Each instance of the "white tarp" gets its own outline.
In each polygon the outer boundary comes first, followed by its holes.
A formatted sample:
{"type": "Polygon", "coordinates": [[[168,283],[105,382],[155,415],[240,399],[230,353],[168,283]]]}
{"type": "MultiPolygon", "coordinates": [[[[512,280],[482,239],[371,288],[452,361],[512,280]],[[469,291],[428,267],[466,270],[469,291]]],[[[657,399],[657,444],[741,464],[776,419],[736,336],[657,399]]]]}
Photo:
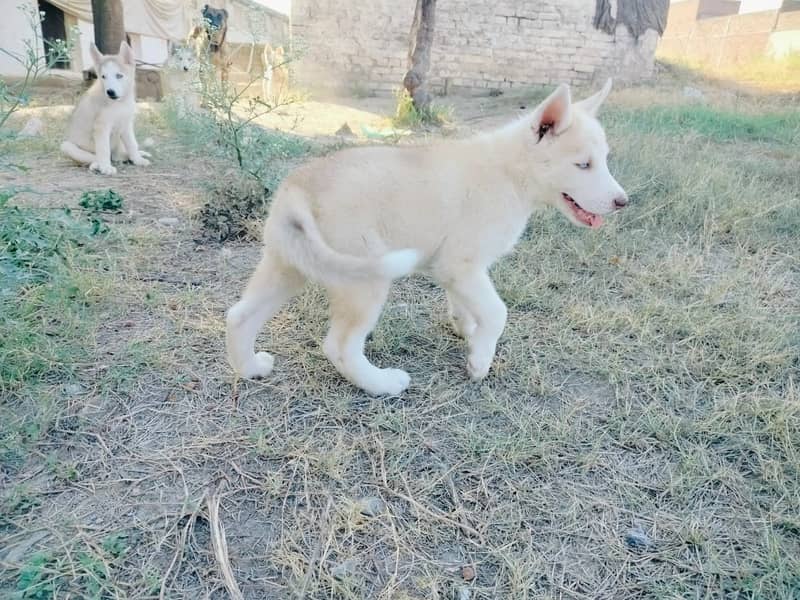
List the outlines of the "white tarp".
{"type": "MultiPolygon", "coordinates": [[[[191,18],[188,12],[194,8],[182,0],[122,0],[125,28],[127,32],[174,40],[183,39],[187,34],[191,18]]],[[[93,22],[91,0],[47,0],[52,4],[83,21],[93,22]]]]}
{"type": "MultiPolygon", "coordinates": [[[[227,9],[229,13],[229,29],[227,39],[233,43],[242,43],[271,41],[270,28],[263,22],[270,17],[270,10],[264,6],[253,2],[230,0],[122,0],[126,32],[176,41],[185,39],[191,27],[200,21],[202,7],[207,3],[214,7],[227,9]]],[[[92,22],[91,0],[47,0],[51,3],[83,21],[92,22]]],[[[287,18],[281,14],[278,18],[287,18]]]]}

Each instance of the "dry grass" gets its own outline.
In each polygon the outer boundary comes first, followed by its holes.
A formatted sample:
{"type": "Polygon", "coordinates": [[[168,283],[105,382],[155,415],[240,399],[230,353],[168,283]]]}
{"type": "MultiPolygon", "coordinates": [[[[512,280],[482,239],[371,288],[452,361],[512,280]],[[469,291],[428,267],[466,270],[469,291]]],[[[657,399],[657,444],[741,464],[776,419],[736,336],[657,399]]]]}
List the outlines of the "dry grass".
{"type": "MultiPolygon", "coordinates": [[[[0,488],[0,596],[12,596],[24,583],[28,597],[223,598],[238,587],[245,598],[455,598],[556,598],[729,598],[796,599],[800,585],[800,300],[797,111],[787,106],[766,116],[763,99],[741,99],[736,108],[711,106],[699,112],[682,104],[641,108],[634,97],[647,89],[613,96],[605,118],[614,154],[612,167],[635,201],[599,233],[571,228],[557,215],[536,215],[517,251],[492,272],[511,313],[492,373],[482,385],[467,382],[463,344],[448,330],[442,292],[419,276],[397,284],[367,352],[379,365],[405,367],[412,375],[412,388],[400,399],[370,399],[341,380],[318,348],[327,322],[324,294],[312,287],[274,320],[261,343],[277,351],[278,365],[268,381],[233,383],[223,357],[223,317],[258,257],[258,244],[207,245],[190,220],[212,175],[226,166],[204,160],[170,139],[155,117],[147,125],[166,147],[147,171],[127,166],[113,183],[131,210],[115,219],[103,251],[73,265],[84,290],[79,342],[64,363],[1,390],[4,458],[0,488]],[[379,498],[383,509],[363,515],[364,498],[379,498]],[[177,226],[158,225],[161,215],[179,217],[177,226]]],[[[26,202],[76,203],[82,191],[96,187],[97,179],[51,156],[55,143],[20,149],[33,172],[18,178],[53,195],[23,198],[26,202]]],[[[519,109],[511,100],[468,122],[477,129],[519,109]]],[[[40,327],[51,315],[39,313],[30,327],[40,327]]],[[[62,344],[72,333],[49,331],[62,344]]]]}
{"type": "Polygon", "coordinates": [[[771,90],[777,92],[800,92],[800,54],[794,53],[783,58],[777,59],[765,57],[753,59],[742,63],[719,65],[697,60],[689,60],[683,57],[659,56],[661,60],[675,68],[687,70],[696,73],[702,77],[710,77],[762,90],[771,90]]]}

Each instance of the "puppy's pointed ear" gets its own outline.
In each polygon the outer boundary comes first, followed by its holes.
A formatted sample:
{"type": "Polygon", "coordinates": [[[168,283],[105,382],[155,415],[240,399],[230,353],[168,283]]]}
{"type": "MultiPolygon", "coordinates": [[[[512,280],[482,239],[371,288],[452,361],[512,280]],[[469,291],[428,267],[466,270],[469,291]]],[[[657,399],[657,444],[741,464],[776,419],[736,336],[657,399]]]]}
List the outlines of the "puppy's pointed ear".
{"type": "Polygon", "coordinates": [[[566,84],[562,84],[534,110],[531,128],[538,142],[547,135],[559,135],[571,125],[571,97],[569,88],[566,84]]]}
{"type": "Polygon", "coordinates": [[[89,50],[91,58],[94,64],[94,65],[99,77],[99,70],[100,64],[103,60],[103,56],[95,44],[91,42],[89,50]]]}
{"type": "Polygon", "coordinates": [[[135,57],[132,49],[125,40],[120,45],[119,53],[121,58],[124,63],[131,66],[135,66],[135,57]]]}
{"type": "Polygon", "coordinates": [[[599,109],[609,94],[612,87],[612,79],[609,77],[601,90],[593,95],[575,104],[580,107],[585,111],[592,116],[596,116],[599,109]]]}

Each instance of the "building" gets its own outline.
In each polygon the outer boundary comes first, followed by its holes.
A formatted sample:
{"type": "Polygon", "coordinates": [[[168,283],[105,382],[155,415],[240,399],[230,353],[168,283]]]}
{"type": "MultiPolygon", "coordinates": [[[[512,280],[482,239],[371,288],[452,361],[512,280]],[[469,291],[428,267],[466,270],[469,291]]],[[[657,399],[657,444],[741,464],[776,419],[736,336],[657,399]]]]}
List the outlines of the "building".
{"type": "Polygon", "coordinates": [[[784,59],[792,55],[800,56],[800,0],[672,0],[668,18],[668,24],[658,48],[659,58],[715,69],[721,69],[750,64],[766,59],[784,59]]]}
{"type": "MultiPolygon", "coordinates": [[[[200,11],[205,4],[227,9],[230,15],[227,42],[231,44],[236,66],[244,70],[248,65],[260,69],[260,51],[264,43],[283,44],[288,42],[288,15],[269,7],[270,4],[288,11],[286,0],[141,0],[122,0],[126,32],[138,60],[146,66],[163,64],[168,59],[169,43],[185,40],[190,28],[201,20],[200,11]]],[[[30,43],[34,38],[25,10],[17,10],[18,5],[29,11],[39,11],[43,16],[39,32],[44,41],[70,38],[77,32],[73,54],[69,60],[55,67],[60,70],[79,73],[92,66],[88,48],[94,39],[91,0],[7,0],[15,6],[4,12],[0,27],[0,48],[18,55],[26,52],[26,43],[30,43]]],[[[0,53],[0,76],[25,75],[22,67],[5,53],[0,53]]]]}

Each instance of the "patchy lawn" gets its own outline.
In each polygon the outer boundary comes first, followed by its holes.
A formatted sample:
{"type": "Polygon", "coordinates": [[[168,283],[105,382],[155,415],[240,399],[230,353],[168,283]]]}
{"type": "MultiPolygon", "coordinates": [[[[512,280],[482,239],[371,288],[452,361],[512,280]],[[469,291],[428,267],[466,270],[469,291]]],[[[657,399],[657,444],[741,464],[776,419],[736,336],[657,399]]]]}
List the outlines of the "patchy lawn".
{"type": "MultiPolygon", "coordinates": [[[[708,84],[705,105],[688,104],[674,83],[615,91],[603,115],[612,149],[611,169],[632,197],[631,205],[599,231],[572,228],[557,214],[536,214],[516,252],[496,265],[492,275],[510,313],[491,375],[481,384],[467,381],[463,343],[448,328],[443,292],[419,276],[398,283],[367,349],[378,365],[402,367],[412,375],[412,386],[401,398],[371,399],[339,378],[318,347],[326,329],[326,299],[312,286],[269,324],[259,344],[277,351],[276,371],[264,382],[234,382],[224,357],[224,311],[235,301],[260,253],[257,241],[211,242],[194,219],[205,200],[220,201],[220,182],[239,180],[234,166],[206,143],[171,128],[160,110],[144,111],[140,130],[156,140],[151,167],[123,166],[116,178],[97,177],[57,156],[64,113],[49,108],[47,138],[4,143],[3,149],[29,171],[2,171],[2,186],[29,187],[10,200],[19,232],[39,218],[25,255],[2,242],[4,293],[0,298],[0,596],[27,598],[225,598],[224,566],[247,598],[648,598],[797,599],[800,588],[800,177],[800,112],[787,98],[746,96],[708,84]],[[123,197],[121,212],[88,213],[78,205],[83,192],[110,188],[123,197]],[[222,524],[228,554],[214,555],[222,524]],[[71,207],[69,218],[46,207],[71,207]],[[94,218],[108,229],[92,235],[94,218]]],[[[311,137],[307,152],[318,152],[345,121],[357,136],[379,128],[391,102],[363,99],[290,107],[272,124],[311,137]]],[[[450,135],[462,135],[512,118],[531,97],[457,99],[450,135]]],[[[296,148],[282,158],[275,175],[303,158],[296,148]]]]}

